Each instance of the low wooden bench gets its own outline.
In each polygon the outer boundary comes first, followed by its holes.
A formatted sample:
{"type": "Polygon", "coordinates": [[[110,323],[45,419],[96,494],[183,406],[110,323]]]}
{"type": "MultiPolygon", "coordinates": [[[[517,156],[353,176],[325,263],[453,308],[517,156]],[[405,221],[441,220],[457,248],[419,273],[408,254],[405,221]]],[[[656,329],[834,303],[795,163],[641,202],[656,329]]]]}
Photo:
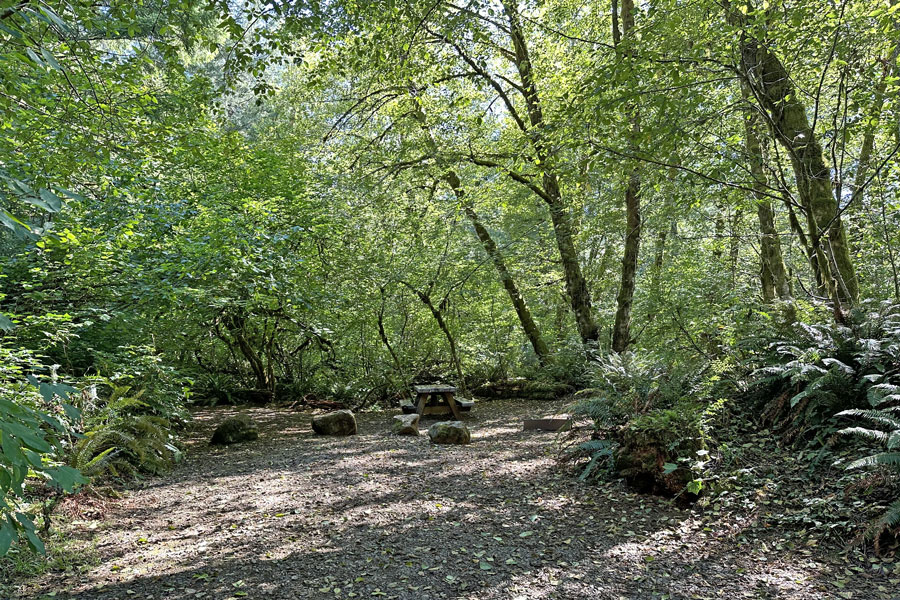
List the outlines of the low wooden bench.
{"type": "Polygon", "coordinates": [[[407,414],[416,413],[421,416],[433,414],[437,415],[446,414],[452,414],[457,421],[461,418],[460,413],[470,411],[475,402],[455,399],[456,387],[444,385],[423,385],[413,387],[416,397],[414,401],[406,401],[401,403],[402,411],[407,414]]]}

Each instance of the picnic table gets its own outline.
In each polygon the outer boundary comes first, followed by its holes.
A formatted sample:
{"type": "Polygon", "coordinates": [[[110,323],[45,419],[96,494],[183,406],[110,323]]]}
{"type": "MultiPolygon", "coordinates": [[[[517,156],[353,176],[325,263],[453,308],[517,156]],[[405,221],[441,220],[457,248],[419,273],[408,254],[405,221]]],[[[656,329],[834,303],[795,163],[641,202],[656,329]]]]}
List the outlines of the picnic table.
{"type": "Polygon", "coordinates": [[[421,416],[432,414],[452,414],[456,420],[460,420],[460,413],[470,411],[474,402],[455,399],[456,387],[447,385],[418,385],[413,387],[416,397],[414,402],[407,401],[403,406],[404,413],[417,413],[421,416]]]}

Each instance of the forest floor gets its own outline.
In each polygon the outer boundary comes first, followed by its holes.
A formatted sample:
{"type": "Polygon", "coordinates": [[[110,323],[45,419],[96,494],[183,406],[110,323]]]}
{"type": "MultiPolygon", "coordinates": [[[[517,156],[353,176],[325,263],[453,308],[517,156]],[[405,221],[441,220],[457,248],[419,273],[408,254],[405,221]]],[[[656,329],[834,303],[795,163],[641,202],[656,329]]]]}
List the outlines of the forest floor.
{"type": "Polygon", "coordinates": [[[585,484],[558,468],[554,434],[522,431],[522,419],[565,410],[565,403],[497,401],[477,403],[466,419],[474,437],[469,446],[432,446],[427,437],[396,437],[388,434],[392,411],[358,415],[360,434],[349,438],[316,438],[309,427],[310,413],[264,408],[199,410],[188,438],[187,458],[171,474],[144,482],[96,512],[87,507],[65,523],[63,535],[82,545],[83,566],[19,581],[15,598],[100,600],[399,598],[407,599],[900,598],[900,567],[858,552],[841,554],[765,528],[759,508],[725,512],[678,508],[670,500],[633,494],[619,483],[585,484]],[[238,411],[249,413],[261,426],[259,441],[222,448],[209,447],[207,441],[215,424],[238,411]]]}

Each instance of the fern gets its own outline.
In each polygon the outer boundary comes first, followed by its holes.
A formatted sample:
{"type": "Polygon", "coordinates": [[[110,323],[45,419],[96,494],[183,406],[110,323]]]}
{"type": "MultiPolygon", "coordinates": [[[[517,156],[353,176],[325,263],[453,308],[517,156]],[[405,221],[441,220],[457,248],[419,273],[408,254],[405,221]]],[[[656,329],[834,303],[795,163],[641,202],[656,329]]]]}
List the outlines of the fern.
{"type": "MultiPolygon", "coordinates": [[[[897,450],[900,446],[900,420],[892,414],[897,411],[895,406],[887,409],[875,410],[845,410],[839,415],[864,419],[873,423],[882,428],[850,427],[841,430],[841,434],[874,441],[880,444],[886,451],[866,456],[851,462],[846,468],[853,469],[880,467],[888,468],[896,475],[900,475],[900,454],[897,450]]],[[[900,527],[900,499],[895,499],[883,515],[871,523],[864,533],[864,538],[875,540],[876,544],[883,533],[889,531],[895,533],[900,527]]]]}
{"type": "Polygon", "coordinates": [[[797,324],[796,339],[778,341],[769,345],[768,363],[755,370],[757,395],[765,401],[762,412],[763,420],[784,429],[787,436],[799,440],[814,440],[821,444],[840,427],[836,416],[850,410],[867,410],[900,400],[900,358],[900,305],[868,303],[852,311],[845,325],[823,325],[797,324]]]}
{"type": "Polygon", "coordinates": [[[140,390],[131,395],[131,386],[118,386],[110,383],[111,393],[106,403],[86,419],[87,431],[74,445],[68,459],[69,464],[89,477],[101,479],[109,477],[122,479],[136,477],[142,473],[159,474],[170,467],[178,449],[170,444],[170,424],[168,420],[151,414],[143,414],[151,409],[142,399],[144,391],[140,390]]]}

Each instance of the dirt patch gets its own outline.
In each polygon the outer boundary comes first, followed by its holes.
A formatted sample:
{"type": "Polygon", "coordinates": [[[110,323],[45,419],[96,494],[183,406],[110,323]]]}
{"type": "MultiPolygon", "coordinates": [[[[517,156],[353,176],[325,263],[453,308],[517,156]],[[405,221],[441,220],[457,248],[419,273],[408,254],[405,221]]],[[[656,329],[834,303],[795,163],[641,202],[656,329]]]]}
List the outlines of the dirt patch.
{"type": "Polygon", "coordinates": [[[169,476],[151,480],[108,507],[98,528],[75,524],[69,534],[90,537],[103,562],[83,573],[56,573],[20,584],[19,599],[76,598],[84,600],[273,598],[532,599],[665,598],[890,598],[895,588],[887,572],[858,568],[819,549],[789,550],[747,535],[753,517],[720,519],[713,527],[696,512],[676,509],[668,500],[632,494],[619,484],[585,485],[558,471],[551,448],[555,434],[522,431],[522,419],[564,411],[561,403],[502,400],[476,404],[466,419],[474,441],[469,446],[433,446],[426,437],[389,436],[392,412],[359,414],[359,435],[345,438],[314,437],[308,413],[266,409],[208,409],[197,412],[186,460],[169,476]],[[258,441],[222,448],[206,444],[217,423],[238,413],[247,413],[261,425],[258,441]]]}

